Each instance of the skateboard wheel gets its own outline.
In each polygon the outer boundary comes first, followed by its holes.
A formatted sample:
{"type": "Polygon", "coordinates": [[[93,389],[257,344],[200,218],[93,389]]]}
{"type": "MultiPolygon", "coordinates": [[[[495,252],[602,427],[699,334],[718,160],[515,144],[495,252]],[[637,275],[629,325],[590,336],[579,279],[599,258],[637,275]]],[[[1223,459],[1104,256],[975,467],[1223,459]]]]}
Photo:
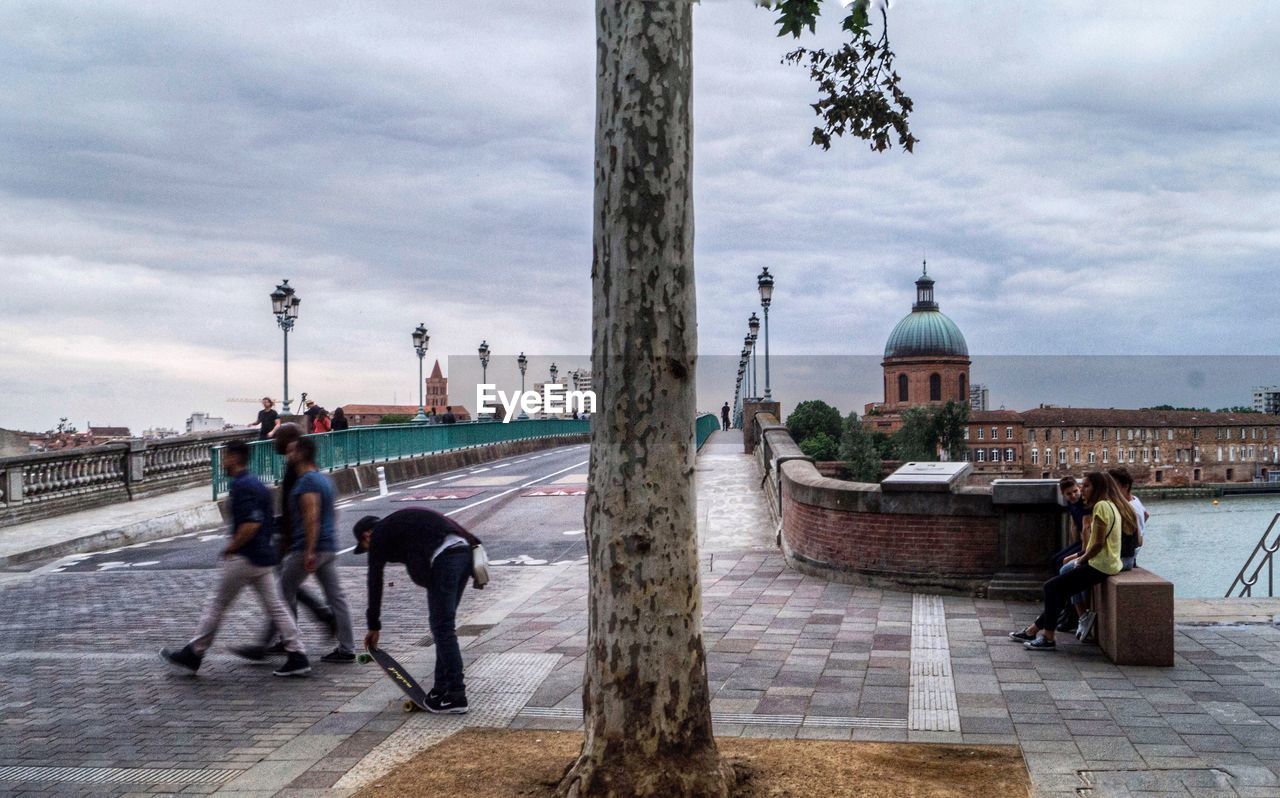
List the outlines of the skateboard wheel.
{"type": "Polygon", "coordinates": [[[372,657],[367,653],[361,653],[357,654],[356,660],[358,664],[366,664],[372,661],[372,657]]]}
{"type": "Polygon", "coordinates": [[[403,708],[405,712],[414,712],[417,708],[416,704],[411,701],[405,701],[403,704],[403,708]]]}

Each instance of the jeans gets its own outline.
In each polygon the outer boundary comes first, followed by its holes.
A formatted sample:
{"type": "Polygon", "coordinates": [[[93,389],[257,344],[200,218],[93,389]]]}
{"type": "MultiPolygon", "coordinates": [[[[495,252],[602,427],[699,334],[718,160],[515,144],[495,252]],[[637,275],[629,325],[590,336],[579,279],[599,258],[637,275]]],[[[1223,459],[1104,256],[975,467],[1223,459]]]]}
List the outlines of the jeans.
{"type": "MultiPolygon", "coordinates": [[[[337,629],[338,651],[354,654],[355,650],[352,622],[349,603],[341,587],[336,565],[336,552],[316,552],[317,564],[315,575],[321,586],[334,617],[337,629]]],[[[289,608],[296,614],[296,597],[299,588],[309,575],[304,566],[304,552],[294,550],[285,558],[280,576],[282,593],[289,608]]]]}
{"type": "Polygon", "coordinates": [[[471,551],[469,546],[456,546],[437,554],[431,568],[431,583],[427,590],[430,629],[435,642],[436,654],[433,690],[448,694],[465,693],[463,662],[457,638],[455,624],[457,607],[472,571],[471,551]]]}
{"type": "Polygon", "coordinates": [[[1069,571],[1051,579],[1044,586],[1044,610],[1034,623],[1035,627],[1052,631],[1056,626],[1058,618],[1064,604],[1071,595],[1085,590],[1104,581],[1108,576],[1085,563],[1080,563],[1069,571]]]}
{"type": "Polygon", "coordinates": [[[244,556],[234,555],[223,560],[219,581],[215,591],[206,604],[196,635],[188,645],[194,653],[202,656],[211,645],[217,633],[222,616],[241,591],[247,586],[255,589],[268,616],[280,630],[286,651],[304,653],[297,627],[287,608],[276,582],[273,567],[255,565],[244,556]]]}
{"type": "MultiPolygon", "coordinates": [[[[1070,600],[1073,605],[1084,606],[1088,604],[1088,596],[1086,592],[1081,592],[1071,596],[1070,600]]],[[[1068,563],[1063,563],[1059,571],[1059,575],[1063,575],[1069,572],[1084,561],[1078,559],[1068,563]]]]}

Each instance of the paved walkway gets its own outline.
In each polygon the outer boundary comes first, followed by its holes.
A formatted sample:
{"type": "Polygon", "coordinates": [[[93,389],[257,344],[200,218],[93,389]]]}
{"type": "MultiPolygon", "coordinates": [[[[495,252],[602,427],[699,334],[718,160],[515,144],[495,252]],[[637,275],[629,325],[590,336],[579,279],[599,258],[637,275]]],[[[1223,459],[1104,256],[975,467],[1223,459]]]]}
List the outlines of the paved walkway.
{"type": "MultiPolygon", "coordinates": [[[[699,526],[710,550],[703,563],[704,631],[716,731],[724,736],[1017,744],[1022,748],[1038,796],[1280,796],[1280,629],[1269,623],[1179,623],[1174,668],[1115,667],[1093,646],[1066,643],[1055,653],[1031,653],[1005,637],[1036,613],[1027,603],[908,594],[831,583],[787,569],[761,517],[753,459],[733,452],[731,435],[718,434],[698,459],[699,498],[706,510],[699,526]]],[[[487,590],[466,594],[461,623],[473,711],[463,718],[402,713],[396,689],[371,667],[320,667],[312,679],[274,683],[265,671],[214,655],[199,679],[166,676],[152,665],[155,646],[182,640],[191,618],[171,619],[173,604],[205,596],[211,572],[57,574],[0,589],[0,763],[0,792],[125,793],[147,782],[155,789],[234,795],[342,795],[372,780],[423,747],[468,724],[518,728],[579,728],[582,668],[586,647],[586,568],[576,563],[537,567],[501,567],[487,590]]],[[[399,579],[388,589],[385,642],[414,673],[428,673],[434,661],[417,592],[399,579]]],[[[257,608],[242,601],[230,623],[246,624],[257,608]]],[[[343,568],[347,588],[359,596],[360,571],[343,568]]],[[[1246,617],[1264,617],[1266,605],[1248,606],[1246,617]]]]}

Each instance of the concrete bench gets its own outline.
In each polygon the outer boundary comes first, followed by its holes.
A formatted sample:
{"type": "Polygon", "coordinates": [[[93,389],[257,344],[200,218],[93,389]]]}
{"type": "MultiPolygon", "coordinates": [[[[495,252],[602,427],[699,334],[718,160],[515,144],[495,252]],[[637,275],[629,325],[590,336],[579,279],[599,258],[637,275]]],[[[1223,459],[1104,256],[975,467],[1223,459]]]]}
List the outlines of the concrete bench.
{"type": "Polygon", "coordinates": [[[1109,577],[1102,583],[1093,588],[1093,607],[1097,615],[1096,632],[1099,645],[1110,660],[1119,665],[1170,666],[1174,665],[1174,592],[1172,583],[1142,568],[1135,568],[1109,577]]]}

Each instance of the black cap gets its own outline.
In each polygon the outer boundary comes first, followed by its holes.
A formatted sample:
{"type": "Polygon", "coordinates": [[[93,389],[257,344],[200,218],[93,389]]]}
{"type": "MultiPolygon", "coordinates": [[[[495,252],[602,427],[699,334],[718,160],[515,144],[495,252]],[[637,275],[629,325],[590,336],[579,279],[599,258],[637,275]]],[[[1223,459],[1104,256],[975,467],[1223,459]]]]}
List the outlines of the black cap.
{"type": "Polygon", "coordinates": [[[362,534],[367,531],[373,528],[380,520],[379,516],[368,515],[357,521],[353,527],[353,534],[356,540],[356,544],[354,552],[358,554],[363,553],[367,550],[362,541],[362,534]]]}

